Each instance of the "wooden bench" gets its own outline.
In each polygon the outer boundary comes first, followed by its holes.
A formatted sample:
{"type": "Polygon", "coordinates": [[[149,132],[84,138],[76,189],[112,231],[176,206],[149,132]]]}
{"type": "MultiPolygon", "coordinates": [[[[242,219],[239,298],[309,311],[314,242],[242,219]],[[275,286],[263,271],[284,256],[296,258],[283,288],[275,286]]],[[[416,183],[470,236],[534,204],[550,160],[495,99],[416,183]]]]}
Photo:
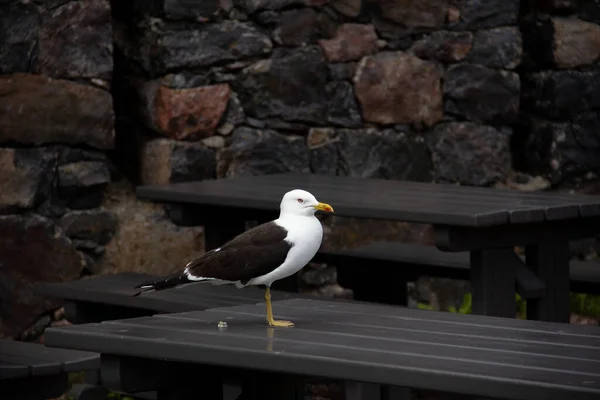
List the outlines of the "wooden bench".
{"type": "MultiPolygon", "coordinates": [[[[337,266],[338,279],[341,285],[353,289],[355,299],[360,300],[407,305],[406,286],[403,282],[414,281],[421,276],[441,277],[464,280],[470,280],[470,254],[465,252],[443,252],[432,246],[394,242],[377,242],[351,249],[332,251],[319,251],[313,261],[329,263],[337,266]],[[368,277],[366,271],[376,271],[378,283],[368,277]]],[[[572,292],[600,294],[600,262],[571,260],[570,265],[570,287],[572,292]]],[[[514,261],[516,272],[516,281],[515,290],[523,299],[536,298],[543,295],[544,285],[536,278],[535,274],[524,265],[523,259],[515,254],[514,261]]]]}
{"type": "Polygon", "coordinates": [[[100,357],[99,353],[47,347],[42,344],[4,339],[0,339],[0,397],[10,399],[42,400],[58,397],[68,390],[68,373],[75,372],[94,371],[100,368],[100,357]],[[8,396],[11,392],[14,396],[8,396]]]}
{"type": "Polygon", "coordinates": [[[102,354],[102,373],[108,388],[129,393],[158,390],[158,399],[223,399],[223,381],[239,382],[245,394],[261,400],[285,400],[294,398],[287,384],[300,386],[314,378],[346,381],[346,399],[408,399],[410,388],[485,397],[521,400],[588,400],[600,398],[600,327],[441,312],[365,303],[327,301],[316,299],[274,300],[273,307],[278,317],[295,321],[295,328],[270,328],[264,322],[264,304],[244,305],[64,327],[49,328],[46,332],[46,345],[98,352],[102,354]]]}
{"type": "MultiPolygon", "coordinates": [[[[55,283],[39,282],[34,284],[34,291],[42,295],[57,298],[64,300],[65,316],[72,323],[76,324],[126,318],[130,318],[165,313],[192,311],[226,306],[264,302],[264,290],[257,287],[249,287],[241,290],[231,286],[191,285],[163,291],[149,292],[137,297],[132,296],[140,290],[133,288],[140,283],[155,278],[155,276],[139,273],[127,272],[110,275],[102,275],[70,282],[55,283]]],[[[278,291],[272,291],[273,299],[289,299],[303,296],[294,293],[278,291]]]]}
{"type": "MultiPolygon", "coordinates": [[[[213,249],[245,230],[247,221],[263,222],[277,217],[281,196],[292,188],[302,188],[312,193],[319,199],[331,203],[335,210],[331,218],[348,217],[410,222],[432,225],[436,247],[445,252],[470,252],[469,276],[472,296],[472,313],[514,318],[516,313],[515,286],[525,284],[523,276],[517,278],[524,270],[522,261],[515,259],[513,248],[520,245],[524,248],[527,268],[534,273],[534,279],[526,285],[538,291],[543,284],[543,296],[529,297],[527,303],[527,318],[535,320],[570,322],[570,284],[569,241],[600,235],[600,197],[561,193],[533,192],[443,184],[313,174],[285,173],[137,187],[137,197],[168,204],[169,216],[178,224],[204,226],[206,249],[213,249]],[[228,221],[223,223],[224,214],[228,221]]],[[[371,277],[365,274],[364,280],[371,279],[380,293],[399,288],[392,283],[396,279],[371,277]]]]}

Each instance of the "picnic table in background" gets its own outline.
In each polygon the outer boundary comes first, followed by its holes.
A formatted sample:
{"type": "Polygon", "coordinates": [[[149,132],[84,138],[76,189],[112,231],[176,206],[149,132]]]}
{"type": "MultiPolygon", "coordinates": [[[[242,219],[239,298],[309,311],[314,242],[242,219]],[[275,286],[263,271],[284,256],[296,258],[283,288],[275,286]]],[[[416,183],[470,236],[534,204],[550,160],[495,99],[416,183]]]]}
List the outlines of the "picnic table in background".
{"type": "MultiPolygon", "coordinates": [[[[170,204],[171,217],[184,225],[204,225],[207,250],[217,247],[246,229],[246,221],[264,222],[277,217],[281,196],[290,189],[299,188],[307,190],[323,201],[329,202],[335,208],[335,216],[405,221],[432,225],[435,233],[435,244],[438,249],[449,252],[469,251],[470,255],[470,278],[472,289],[473,313],[506,317],[515,317],[515,283],[518,271],[533,271],[534,285],[542,285],[542,294],[527,300],[527,317],[531,319],[562,322],[569,322],[569,240],[591,237],[600,234],[600,197],[542,192],[532,192],[418,182],[359,178],[311,174],[287,173],[137,187],[137,197],[170,204]],[[514,246],[526,246],[526,261],[522,262],[514,254],[514,246]]],[[[391,280],[383,275],[374,280],[388,286],[391,280]]]]}
{"type": "Polygon", "coordinates": [[[528,400],[586,400],[600,397],[600,327],[419,310],[385,305],[325,301],[317,299],[293,299],[273,302],[277,315],[296,322],[295,328],[273,328],[265,325],[263,305],[245,305],[46,329],[47,346],[86,350],[100,353],[102,358],[101,372],[108,389],[130,392],[158,390],[158,399],[222,399],[224,381],[240,382],[244,391],[251,390],[262,400],[291,399],[293,395],[287,385],[300,385],[313,377],[346,381],[346,399],[410,399],[409,388],[413,388],[496,398],[528,400]]]}

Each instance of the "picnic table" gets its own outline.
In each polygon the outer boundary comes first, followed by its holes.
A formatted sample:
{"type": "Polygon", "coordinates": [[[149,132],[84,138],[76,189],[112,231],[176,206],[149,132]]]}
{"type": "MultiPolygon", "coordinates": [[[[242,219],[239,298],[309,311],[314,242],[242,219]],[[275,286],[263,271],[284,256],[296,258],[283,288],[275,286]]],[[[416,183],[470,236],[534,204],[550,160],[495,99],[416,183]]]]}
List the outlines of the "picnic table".
{"type": "MultiPolygon", "coordinates": [[[[543,294],[527,300],[527,319],[563,322],[569,322],[569,241],[600,234],[600,197],[542,192],[532,192],[417,182],[292,173],[178,183],[174,184],[141,186],[136,189],[138,197],[170,204],[169,211],[173,219],[185,225],[204,225],[207,250],[215,248],[245,230],[247,221],[263,222],[277,217],[281,195],[294,188],[307,189],[319,199],[330,203],[336,211],[334,216],[403,221],[432,224],[435,235],[435,247],[446,252],[469,252],[473,308],[475,314],[509,317],[515,317],[515,282],[518,268],[524,264],[535,274],[537,281],[532,286],[543,284],[543,294]],[[515,261],[514,246],[526,246],[526,262],[515,261]]],[[[381,276],[379,281],[389,284],[390,279],[381,276]]]]}
{"type": "Polygon", "coordinates": [[[205,310],[52,328],[47,329],[45,338],[47,346],[93,351],[102,354],[101,372],[108,389],[130,393],[157,389],[158,400],[198,397],[205,399],[222,399],[223,380],[240,380],[245,391],[251,390],[262,399],[289,399],[291,390],[282,384],[298,385],[314,377],[346,381],[346,399],[381,399],[384,394],[407,395],[407,387],[495,398],[529,400],[600,399],[600,327],[419,310],[371,303],[335,302],[316,299],[292,299],[273,302],[277,315],[295,322],[295,328],[271,328],[264,323],[264,304],[242,305],[205,310]]]}

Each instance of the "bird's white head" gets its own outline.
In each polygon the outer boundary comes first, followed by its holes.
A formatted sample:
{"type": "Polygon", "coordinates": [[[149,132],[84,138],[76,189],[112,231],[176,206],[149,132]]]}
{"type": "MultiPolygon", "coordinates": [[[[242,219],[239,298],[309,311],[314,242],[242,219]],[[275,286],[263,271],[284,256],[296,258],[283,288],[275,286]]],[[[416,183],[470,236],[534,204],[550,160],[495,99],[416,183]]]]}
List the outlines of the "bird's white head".
{"type": "Polygon", "coordinates": [[[304,190],[298,189],[287,192],[283,197],[280,206],[281,215],[289,215],[310,216],[314,215],[316,211],[334,212],[333,208],[328,204],[319,202],[312,194],[304,190]]]}

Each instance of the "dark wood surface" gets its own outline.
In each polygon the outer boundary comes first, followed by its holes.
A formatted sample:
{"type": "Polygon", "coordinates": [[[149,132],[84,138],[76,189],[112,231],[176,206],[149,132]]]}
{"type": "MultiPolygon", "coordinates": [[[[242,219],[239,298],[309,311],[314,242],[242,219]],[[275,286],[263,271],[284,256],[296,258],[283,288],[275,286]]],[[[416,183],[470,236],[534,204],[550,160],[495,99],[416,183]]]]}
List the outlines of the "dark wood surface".
{"type": "Polygon", "coordinates": [[[513,399],[591,399],[600,397],[600,328],[596,327],[427,311],[379,305],[353,304],[318,300],[295,299],[274,302],[274,312],[278,318],[290,319],[297,324],[294,328],[270,328],[264,324],[264,305],[247,305],[100,323],[51,328],[46,331],[46,345],[101,352],[114,355],[151,358],[181,362],[323,377],[513,399]],[[225,320],[229,326],[219,329],[217,323],[225,320]]]}
{"type": "MultiPolygon", "coordinates": [[[[140,290],[133,287],[155,277],[147,274],[128,272],[118,274],[97,276],[72,282],[52,283],[35,283],[34,290],[40,294],[65,300],[112,305],[158,312],[181,312],[236,305],[264,302],[265,293],[263,288],[257,287],[249,287],[241,289],[229,285],[215,286],[208,284],[194,284],[166,290],[145,293],[139,296],[132,296],[140,290]]],[[[294,293],[278,291],[272,291],[272,299],[291,299],[303,296],[294,293]]]]}
{"type": "Polygon", "coordinates": [[[38,343],[33,343],[4,339],[0,339],[0,379],[17,378],[31,376],[38,376],[58,374],[62,372],[73,372],[98,369],[100,365],[100,357],[97,353],[65,349],[50,348],[38,343]]]}
{"type": "Polygon", "coordinates": [[[224,207],[266,210],[278,210],[280,200],[284,193],[295,188],[307,189],[320,200],[331,204],[337,215],[378,219],[399,220],[435,224],[477,227],[596,216],[600,216],[600,197],[577,195],[509,190],[441,184],[322,175],[290,173],[286,174],[251,176],[229,179],[210,180],[163,185],[137,187],[137,197],[159,201],[179,203],[194,203],[224,207]]]}
{"type": "MultiPolygon", "coordinates": [[[[335,250],[323,250],[318,253],[314,260],[335,264],[337,259],[339,268],[343,268],[345,262],[357,263],[364,268],[371,268],[373,261],[387,262],[391,260],[392,264],[385,264],[386,267],[394,267],[393,263],[397,263],[396,267],[408,269],[404,271],[415,279],[421,275],[468,280],[470,273],[470,256],[468,252],[447,252],[439,250],[434,246],[388,241],[381,241],[351,249],[335,250]]],[[[591,293],[600,293],[600,262],[592,261],[570,260],[570,288],[572,292],[591,293]]]]}

